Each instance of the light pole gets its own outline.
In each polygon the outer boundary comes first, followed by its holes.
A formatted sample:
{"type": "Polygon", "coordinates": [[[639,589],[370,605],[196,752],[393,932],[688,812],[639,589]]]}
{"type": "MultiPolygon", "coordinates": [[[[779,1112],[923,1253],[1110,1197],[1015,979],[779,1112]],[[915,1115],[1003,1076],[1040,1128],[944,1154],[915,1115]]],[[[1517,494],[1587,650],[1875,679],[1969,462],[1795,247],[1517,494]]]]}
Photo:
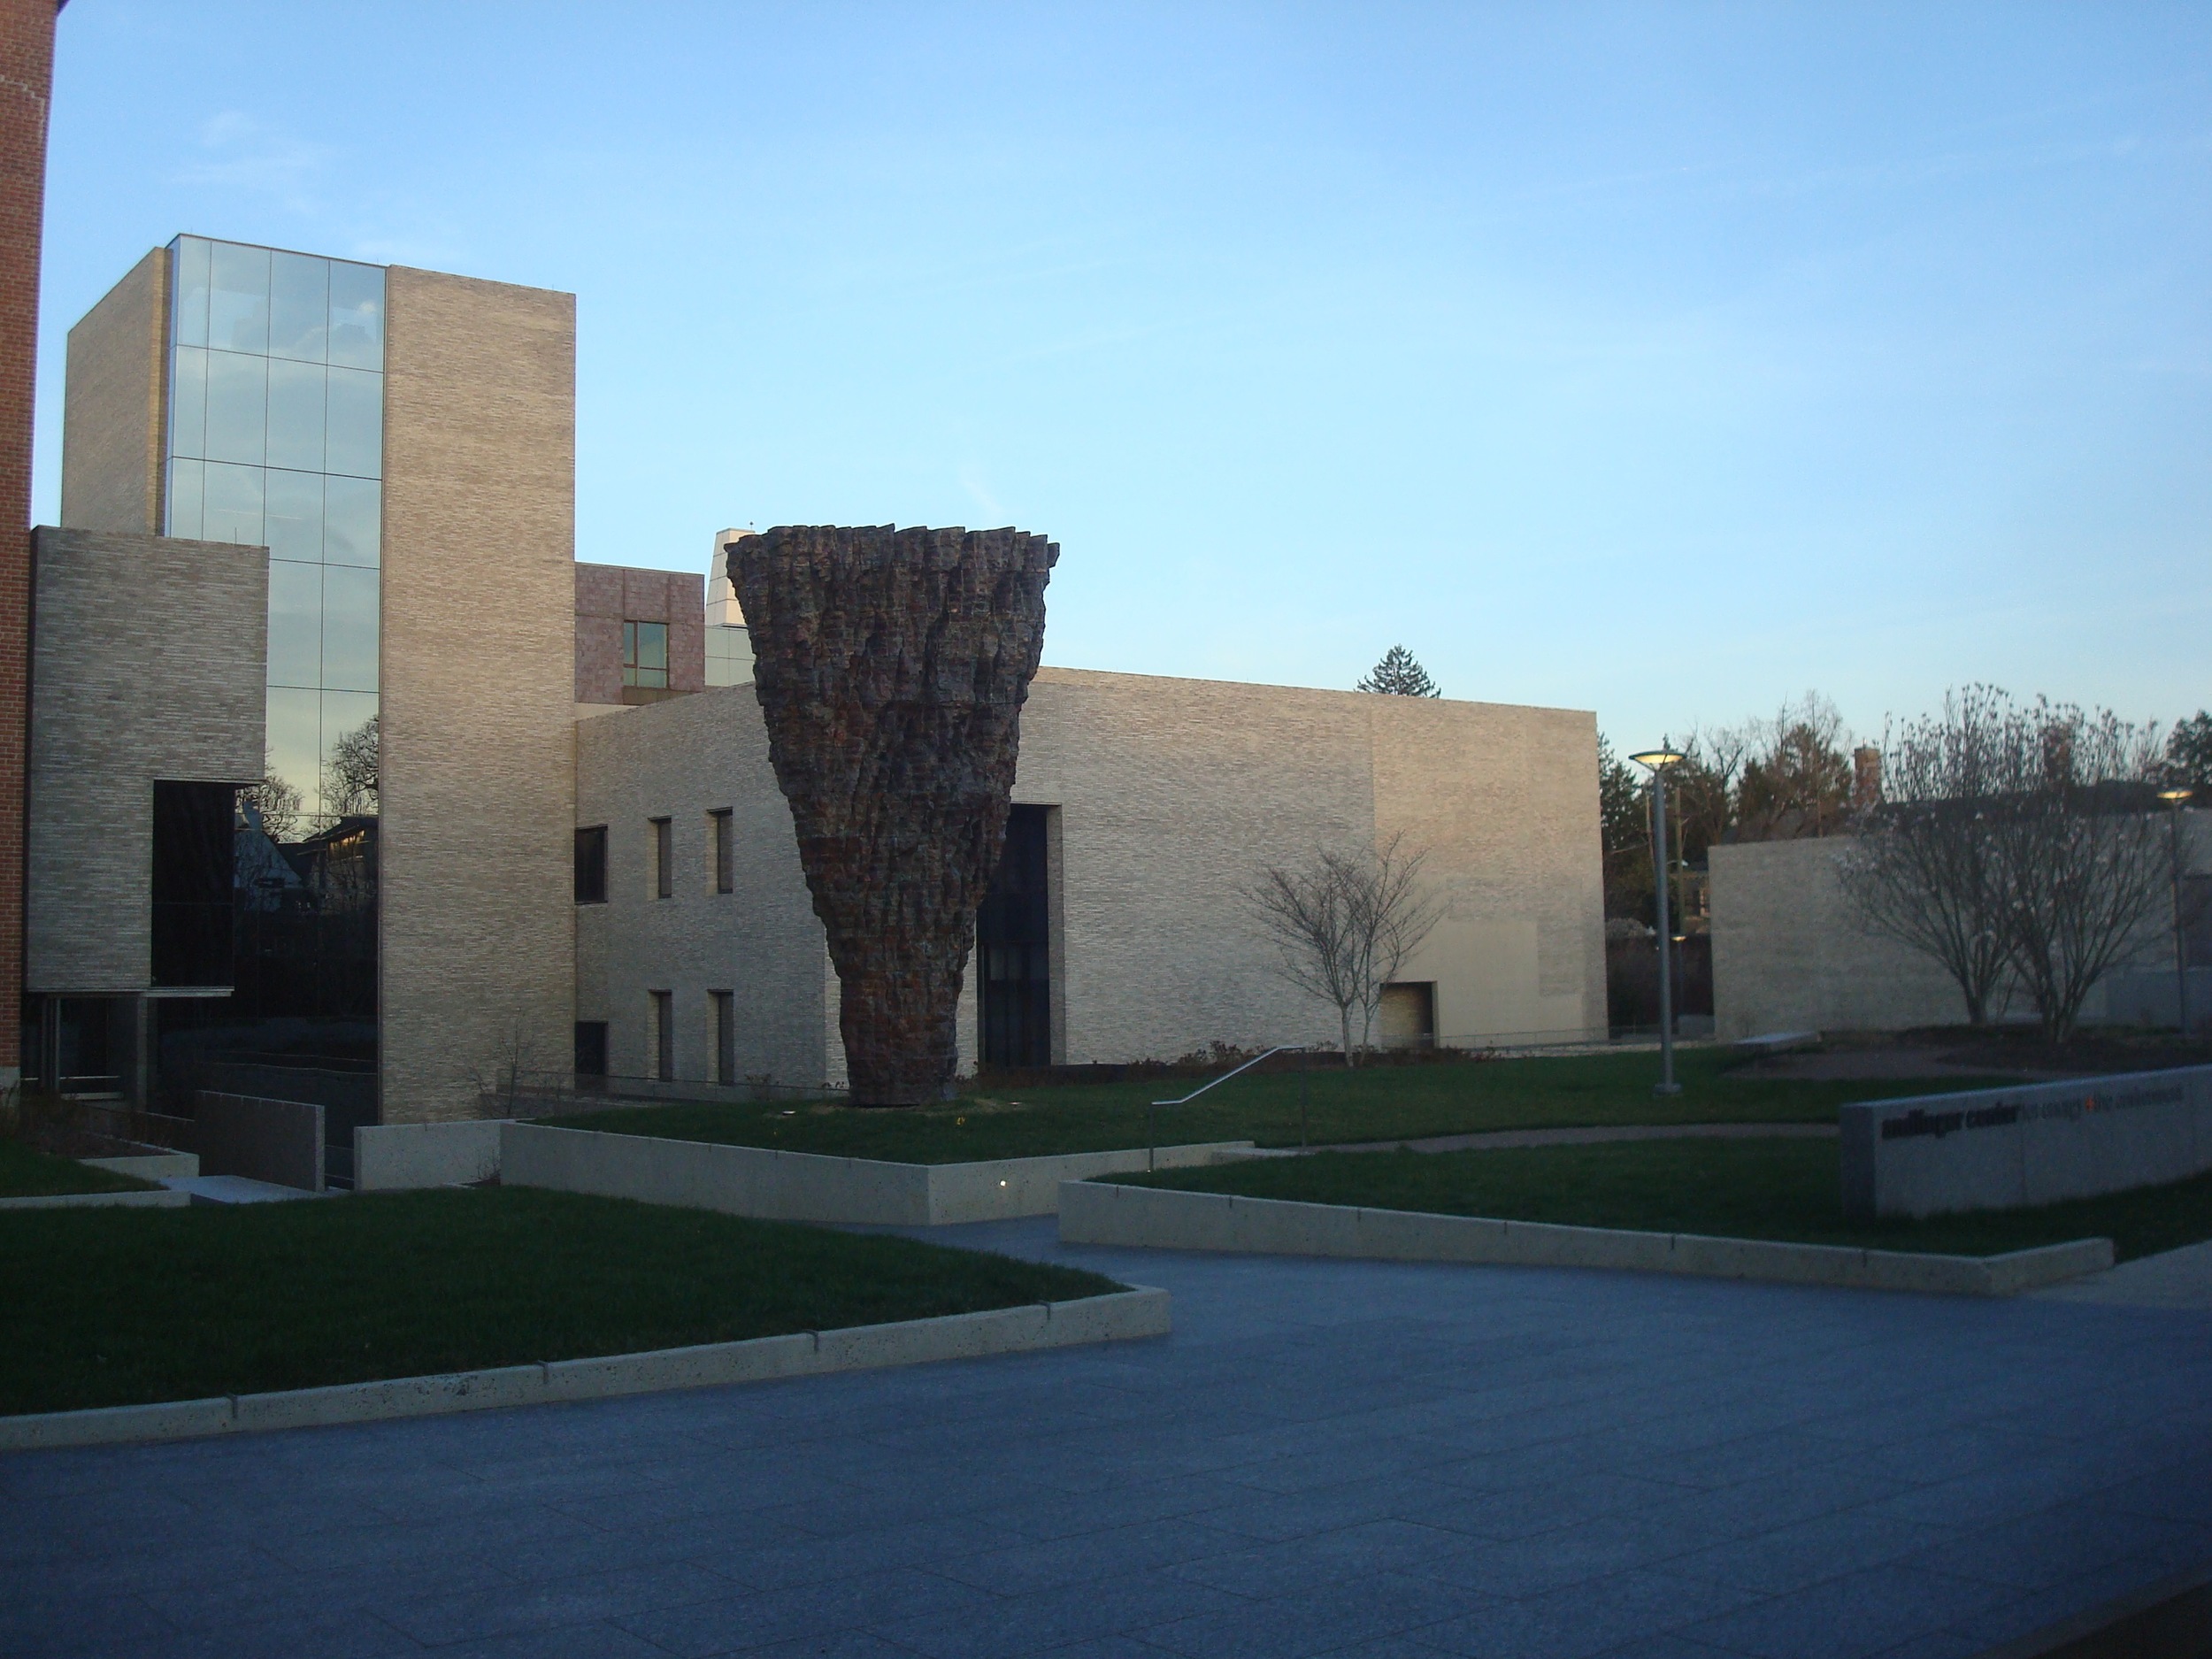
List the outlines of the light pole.
{"type": "Polygon", "coordinates": [[[2187,992],[2187,968],[2184,908],[2185,886],[2182,856],[2182,807],[2193,793],[2190,787],[2177,786],[2160,790],[2159,797],[2170,806],[2170,850],[2173,899],[2173,926],[2178,1031],[2185,1041],[2190,1033],[2187,992]]]}
{"type": "Polygon", "coordinates": [[[1663,1076],[1654,1093],[1667,1096],[1681,1092],[1673,1072],[1673,1032],[1671,912],[1670,909],[1665,778],[1668,771],[1681,762],[1684,755],[1663,744],[1660,748],[1631,755],[1630,758],[1652,772],[1655,803],[1655,867],[1659,954],[1659,994],[1663,1076]]]}

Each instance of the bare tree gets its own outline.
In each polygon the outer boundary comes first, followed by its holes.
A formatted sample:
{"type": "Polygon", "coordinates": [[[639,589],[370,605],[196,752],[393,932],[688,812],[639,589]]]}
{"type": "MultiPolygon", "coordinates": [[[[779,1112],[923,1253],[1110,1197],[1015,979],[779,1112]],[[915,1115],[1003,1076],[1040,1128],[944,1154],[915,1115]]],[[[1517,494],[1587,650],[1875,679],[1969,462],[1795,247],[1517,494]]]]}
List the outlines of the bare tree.
{"type": "Polygon", "coordinates": [[[273,755],[266,760],[267,773],[261,780],[240,788],[237,798],[242,806],[250,806],[258,817],[262,829],[273,841],[289,841],[296,832],[304,804],[300,789],[277,772],[273,755]]]}
{"type": "Polygon", "coordinates": [[[1400,834],[1369,849],[1349,854],[1323,849],[1303,868],[1269,866],[1244,896],[1261,928],[1278,948],[1278,970],[1286,980],[1337,1008],[1348,1067],[1368,1045],[1384,991],[1427,936],[1440,916],[1440,905],[1425,894],[1417,881],[1426,853],[1406,849],[1400,834]],[[1359,1015],[1359,1041],[1353,1041],[1354,1010],[1359,1015]]]}
{"type": "Polygon", "coordinates": [[[324,793],[327,810],[340,816],[375,814],[379,807],[380,718],[373,716],[360,726],[336,738],[325,765],[324,793]]]}
{"type": "Polygon", "coordinates": [[[2001,787],[2007,703],[2002,692],[1977,684],[1947,695],[1942,712],[1886,732],[1882,748],[1886,801],[1866,814],[1839,869],[1842,886],[1869,930],[1936,959],[1958,985],[1970,1025],[1985,1025],[2008,970],[2008,949],[2002,921],[2001,887],[1987,822],[2001,787]]]}
{"type": "Polygon", "coordinates": [[[2003,753],[2008,773],[2000,809],[1990,815],[2009,962],[2038,1010],[2046,1039],[2061,1042],[2071,1034],[2089,992],[2104,975],[2139,950],[2169,896],[2171,860],[2154,791],[2162,757],[2158,730],[2123,721],[2109,711],[2039,702],[2033,709],[2012,711],[2003,753]]]}
{"type": "Polygon", "coordinates": [[[2032,1000],[2047,1041],[2067,1040],[2094,984],[2138,950],[2166,895],[2170,864],[2152,793],[2161,758],[2156,729],[2044,700],[2023,708],[1996,687],[1973,686],[1947,697],[1943,712],[1891,733],[1885,745],[1885,803],[1863,816],[1859,838],[1842,864],[1843,884],[1868,927],[1936,958],[1959,984],[1971,1024],[1985,1023],[1992,997],[2010,979],[2032,1000]]]}

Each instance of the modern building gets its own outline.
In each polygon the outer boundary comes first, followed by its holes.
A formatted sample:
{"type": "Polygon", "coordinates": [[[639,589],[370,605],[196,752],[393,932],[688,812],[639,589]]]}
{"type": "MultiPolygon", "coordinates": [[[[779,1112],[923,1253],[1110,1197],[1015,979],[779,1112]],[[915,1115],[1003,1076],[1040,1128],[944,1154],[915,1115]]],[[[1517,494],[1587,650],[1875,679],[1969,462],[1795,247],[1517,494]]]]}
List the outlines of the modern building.
{"type": "MultiPolygon", "coordinates": [[[[186,1107],[202,1087],[320,1102],[334,1146],[356,1125],[472,1116],[501,1079],[633,1075],[706,1087],[767,1077],[811,1087],[840,1079],[835,984],[767,757],[746,625],[726,570],[736,528],[715,534],[706,576],[576,562],[572,530],[574,301],[567,295],[183,235],[148,254],[70,333],[61,527],[40,533],[27,1023],[41,1079],[186,1107]]],[[[1400,834],[1424,849],[1443,918],[1384,1008],[1387,1041],[1451,1043],[1580,1036],[1605,1026],[1594,718],[1587,713],[1045,669],[1028,702],[1009,850],[982,915],[963,1031],[969,1057],[1008,1065],[1125,1061],[1231,1045],[1334,1039],[1333,1011],[1289,987],[1240,897],[1264,868],[1400,834]]]]}

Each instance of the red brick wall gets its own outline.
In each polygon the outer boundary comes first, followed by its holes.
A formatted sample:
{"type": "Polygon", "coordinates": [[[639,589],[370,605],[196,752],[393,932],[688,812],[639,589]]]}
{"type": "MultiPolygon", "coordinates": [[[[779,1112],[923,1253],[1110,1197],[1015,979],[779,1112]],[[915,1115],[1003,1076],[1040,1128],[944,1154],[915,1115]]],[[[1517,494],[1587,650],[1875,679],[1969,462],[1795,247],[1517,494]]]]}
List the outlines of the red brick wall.
{"type": "Polygon", "coordinates": [[[28,695],[30,573],[30,482],[37,317],[48,118],[57,7],[54,0],[0,0],[0,1068],[19,1065],[23,960],[24,841],[28,695]]]}

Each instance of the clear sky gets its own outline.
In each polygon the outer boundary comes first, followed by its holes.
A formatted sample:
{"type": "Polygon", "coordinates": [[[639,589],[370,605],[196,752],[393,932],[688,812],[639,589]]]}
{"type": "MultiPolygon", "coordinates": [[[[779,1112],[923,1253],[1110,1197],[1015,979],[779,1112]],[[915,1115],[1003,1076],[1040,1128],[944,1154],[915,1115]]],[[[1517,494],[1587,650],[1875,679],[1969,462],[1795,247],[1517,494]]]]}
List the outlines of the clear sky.
{"type": "Polygon", "coordinates": [[[2167,718],[2212,703],[2212,7],[2153,5],[1164,6],[346,4],[73,0],[61,17],[47,226],[38,508],[56,513],[65,330],[148,248],[181,230],[572,290],[579,296],[578,556],[700,570],[717,527],[792,521],[1016,525],[1059,540],[1046,658],[1067,665],[1347,687],[1393,642],[1409,645],[1451,696],[1590,708],[1623,746],[1758,713],[1816,687],[1863,733],[1970,679],[2167,718]]]}

